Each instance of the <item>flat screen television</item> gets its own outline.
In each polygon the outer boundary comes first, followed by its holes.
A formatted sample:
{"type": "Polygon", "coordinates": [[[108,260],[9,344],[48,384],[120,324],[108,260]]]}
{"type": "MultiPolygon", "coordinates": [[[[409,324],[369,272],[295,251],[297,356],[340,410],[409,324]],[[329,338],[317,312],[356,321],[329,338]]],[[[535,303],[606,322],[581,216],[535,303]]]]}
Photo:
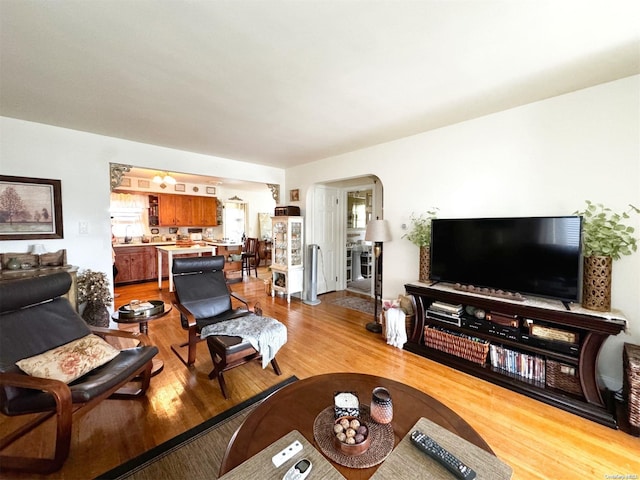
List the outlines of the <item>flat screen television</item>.
{"type": "Polygon", "coordinates": [[[580,301],[582,270],[582,216],[560,216],[554,217],[489,218],[463,219],[432,219],[431,246],[431,280],[470,285],[573,302],[580,301]]]}

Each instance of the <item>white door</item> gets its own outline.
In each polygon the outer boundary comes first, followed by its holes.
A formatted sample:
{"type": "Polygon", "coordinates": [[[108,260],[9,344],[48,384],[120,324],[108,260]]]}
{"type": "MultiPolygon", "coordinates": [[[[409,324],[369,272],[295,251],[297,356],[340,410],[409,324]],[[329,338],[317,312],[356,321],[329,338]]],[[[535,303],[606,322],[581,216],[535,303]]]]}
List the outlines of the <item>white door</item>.
{"type": "Polygon", "coordinates": [[[314,188],[313,203],[314,201],[313,229],[311,237],[319,247],[317,267],[317,293],[320,294],[337,290],[337,259],[338,245],[341,217],[339,208],[344,208],[338,205],[339,189],[317,184],[314,188]]]}

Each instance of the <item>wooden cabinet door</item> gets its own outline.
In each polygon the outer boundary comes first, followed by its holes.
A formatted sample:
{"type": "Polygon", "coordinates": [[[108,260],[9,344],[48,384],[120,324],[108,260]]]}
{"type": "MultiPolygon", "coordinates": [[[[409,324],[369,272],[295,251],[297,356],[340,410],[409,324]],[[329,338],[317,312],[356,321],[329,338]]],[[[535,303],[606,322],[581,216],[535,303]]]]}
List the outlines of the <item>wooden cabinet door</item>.
{"type": "Polygon", "coordinates": [[[129,265],[131,278],[131,281],[139,281],[147,279],[146,272],[146,257],[144,249],[138,249],[137,251],[130,254],[130,261],[129,265]]]}
{"type": "Polygon", "coordinates": [[[192,226],[204,226],[207,224],[203,223],[204,217],[204,202],[205,198],[198,196],[193,196],[191,204],[192,216],[192,226]]]}
{"type": "Polygon", "coordinates": [[[175,195],[175,226],[188,226],[193,225],[193,201],[194,197],[187,195],[175,195]]]}
{"type": "Polygon", "coordinates": [[[145,257],[145,279],[150,280],[157,279],[157,251],[155,247],[145,247],[144,255],[145,257]]]}
{"type": "Polygon", "coordinates": [[[115,284],[119,284],[131,281],[130,266],[130,256],[128,253],[124,252],[122,248],[115,249],[116,254],[115,261],[115,265],[118,270],[118,273],[115,279],[115,284]]]}
{"type": "Polygon", "coordinates": [[[175,195],[162,194],[158,196],[159,214],[159,222],[160,226],[172,226],[176,225],[176,204],[175,195]]]}
{"type": "Polygon", "coordinates": [[[201,197],[201,222],[203,222],[198,225],[207,226],[217,226],[217,201],[215,197],[201,197]]]}

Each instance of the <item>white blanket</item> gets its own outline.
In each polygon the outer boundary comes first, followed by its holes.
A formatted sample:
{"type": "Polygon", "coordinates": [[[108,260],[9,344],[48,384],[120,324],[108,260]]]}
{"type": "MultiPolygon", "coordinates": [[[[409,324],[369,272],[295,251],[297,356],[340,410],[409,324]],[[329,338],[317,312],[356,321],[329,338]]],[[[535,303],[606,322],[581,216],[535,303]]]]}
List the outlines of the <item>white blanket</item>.
{"type": "Polygon", "coordinates": [[[406,317],[405,313],[399,308],[391,308],[385,311],[386,327],[386,333],[387,343],[398,348],[402,349],[407,340],[405,321],[406,317]]]}
{"type": "Polygon", "coordinates": [[[287,341],[287,329],[282,323],[272,318],[254,315],[245,316],[214,324],[204,327],[201,331],[201,338],[213,335],[238,336],[249,342],[262,356],[262,366],[264,369],[275,356],[277,352],[287,341]]]}

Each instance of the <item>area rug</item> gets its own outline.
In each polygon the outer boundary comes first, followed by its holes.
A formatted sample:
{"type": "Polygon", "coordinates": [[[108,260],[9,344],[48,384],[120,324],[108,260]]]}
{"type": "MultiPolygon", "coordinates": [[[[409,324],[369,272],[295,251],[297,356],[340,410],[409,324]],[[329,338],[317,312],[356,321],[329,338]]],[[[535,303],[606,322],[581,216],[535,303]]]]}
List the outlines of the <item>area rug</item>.
{"type": "Polygon", "coordinates": [[[344,296],[331,301],[332,304],[358,311],[368,314],[373,315],[374,313],[374,300],[353,296],[344,296]]]}
{"type": "Polygon", "coordinates": [[[228,444],[233,434],[250,412],[265,398],[282,387],[297,381],[297,377],[293,376],[280,383],[185,432],[169,440],[109,471],[96,478],[100,480],[130,479],[135,480],[180,479],[186,478],[197,479],[217,479],[219,469],[228,444]]]}

